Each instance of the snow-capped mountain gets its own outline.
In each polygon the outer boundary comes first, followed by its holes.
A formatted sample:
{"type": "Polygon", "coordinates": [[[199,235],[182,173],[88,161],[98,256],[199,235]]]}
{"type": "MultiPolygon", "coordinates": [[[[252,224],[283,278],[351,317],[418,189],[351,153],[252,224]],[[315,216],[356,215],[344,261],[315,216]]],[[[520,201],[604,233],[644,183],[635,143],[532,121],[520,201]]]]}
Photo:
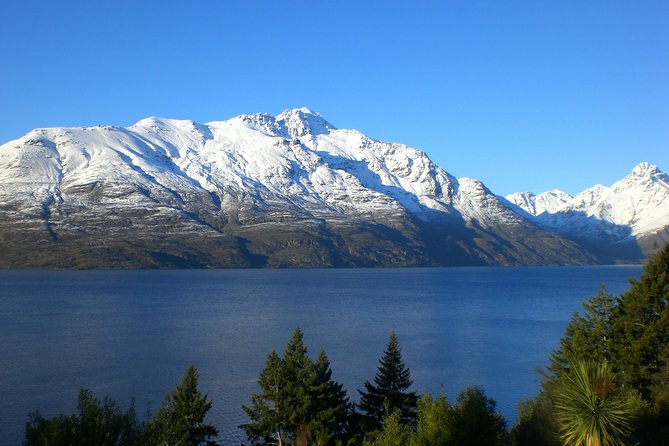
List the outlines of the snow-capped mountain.
{"type": "Polygon", "coordinates": [[[517,193],[505,197],[510,201],[534,217],[541,226],[578,240],[619,245],[640,243],[647,250],[655,243],[665,243],[669,241],[669,177],[656,166],[643,162],[638,165],[626,177],[609,187],[597,185],[572,197],[564,192],[555,190],[536,195],[529,193],[517,193]]]}
{"type": "Polygon", "coordinates": [[[147,118],[127,128],[105,126],[37,129],[0,147],[0,266],[126,267],[145,266],[318,266],[590,263],[598,260],[584,247],[533,221],[531,216],[489,190],[479,180],[454,177],[433,163],[424,152],[400,144],[379,142],[355,130],[338,129],[318,114],[304,108],[285,111],[276,117],[263,114],[246,115],[205,124],[182,120],[147,118]]]}
{"type": "Polygon", "coordinates": [[[528,192],[519,192],[506,196],[507,199],[533,216],[537,216],[546,212],[550,213],[554,213],[558,211],[574,198],[567,193],[556,189],[553,190],[544,192],[538,195],[528,192]]]}

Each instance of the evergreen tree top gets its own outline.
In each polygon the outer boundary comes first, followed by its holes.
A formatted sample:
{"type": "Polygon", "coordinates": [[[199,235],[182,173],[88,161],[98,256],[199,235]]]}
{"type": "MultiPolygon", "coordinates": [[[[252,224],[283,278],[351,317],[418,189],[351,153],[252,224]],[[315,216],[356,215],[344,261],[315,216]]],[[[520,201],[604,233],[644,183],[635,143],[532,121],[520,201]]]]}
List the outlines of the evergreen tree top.
{"type": "Polygon", "coordinates": [[[383,418],[399,409],[403,422],[410,422],[414,420],[417,408],[417,397],[415,391],[407,391],[413,382],[411,378],[409,369],[404,363],[396,334],[391,331],[386,349],[379,363],[378,370],[373,379],[374,385],[367,380],[364,384],[364,390],[358,390],[361,396],[359,406],[365,416],[365,420],[371,430],[377,429],[381,426],[383,418]]]}
{"type": "Polygon", "coordinates": [[[399,345],[397,337],[393,330],[390,334],[388,344],[382,358],[379,361],[380,365],[377,373],[373,379],[378,387],[384,387],[388,386],[399,391],[405,390],[413,384],[410,374],[410,370],[403,361],[401,349],[399,345]]]}
{"type": "Polygon", "coordinates": [[[320,353],[314,363],[308,356],[301,329],[296,328],[284,351],[283,358],[274,350],[268,355],[266,367],[261,372],[258,382],[262,392],[252,396],[251,405],[242,407],[251,421],[241,426],[253,444],[274,444],[278,439],[291,445],[310,438],[326,441],[340,439],[346,430],[349,406],[343,386],[331,379],[332,371],[325,351],[320,353]]]}
{"type": "Polygon", "coordinates": [[[303,333],[298,326],[294,331],[292,336],[285,349],[284,354],[284,359],[286,362],[295,361],[300,364],[304,364],[306,359],[308,359],[307,354],[307,349],[304,343],[303,337],[303,333]]]}
{"type": "Polygon", "coordinates": [[[647,301],[648,298],[659,299],[662,303],[666,305],[669,294],[669,243],[665,247],[649,258],[643,268],[643,272],[639,280],[631,280],[631,290],[627,293],[642,293],[647,301]]]}
{"type": "Polygon", "coordinates": [[[212,402],[208,398],[207,394],[202,394],[198,389],[199,374],[192,364],[186,370],[181,381],[176,387],[174,391],[167,394],[163,405],[158,412],[150,428],[156,441],[160,444],[180,444],[190,446],[197,446],[205,443],[207,439],[218,434],[218,430],[212,425],[204,422],[205,416],[212,406],[212,402]]]}

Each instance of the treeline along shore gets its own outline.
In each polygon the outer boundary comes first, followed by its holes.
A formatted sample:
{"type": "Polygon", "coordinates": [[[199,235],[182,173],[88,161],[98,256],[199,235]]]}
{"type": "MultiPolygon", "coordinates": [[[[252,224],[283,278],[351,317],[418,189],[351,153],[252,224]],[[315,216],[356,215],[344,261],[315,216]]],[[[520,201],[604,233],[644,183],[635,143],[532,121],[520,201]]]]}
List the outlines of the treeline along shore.
{"type": "MultiPolygon", "coordinates": [[[[240,426],[246,435],[245,445],[318,446],[332,445],[351,446],[508,446],[609,446],[621,445],[658,446],[669,445],[669,249],[668,245],[648,260],[639,281],[631,280],[630,288],[619,296],[612,296],[603,285],[598,293],[584,302],[582,312],[574,314],[546,370],[541,372],[542,382],[538,396],[519,403],[519,415],[513,427],[497,412],[495,403],[480,386],[463,389],[451,402],[444,393],[418,395],[414,389],[409,367],[405,364],[397,336],[391,333],[374,377],[362,385],[353,401],[338,382],[334,381],[327,353],[321,352],[314,360],[310,357],[300,329],[296,329],[282,354],[272,350],[258,378],[259,391],[243,407],[248,421],[240,426]]],[[[46,418],[38,411],[28,414],[23,445],[100,445],[217,445],[218,429],[205,419],[214,402],[199,389],[199,374],[194,366],[186,368],[182,381],[168,393],[158,411],[138,416],[133,403],[125,411],[109,397],[99,399],[85,388],[79,392],[77,413],[46,418]]]]}

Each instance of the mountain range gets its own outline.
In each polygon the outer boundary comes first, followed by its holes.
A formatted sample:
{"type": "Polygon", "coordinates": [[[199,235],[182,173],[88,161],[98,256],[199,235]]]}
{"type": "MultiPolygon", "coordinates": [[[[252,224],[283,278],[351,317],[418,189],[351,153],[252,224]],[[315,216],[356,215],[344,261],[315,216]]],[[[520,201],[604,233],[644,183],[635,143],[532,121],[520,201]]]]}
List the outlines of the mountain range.
{"type": "Polygon", "coordinates": [[[553,190],[537,195],[528,192],[511,194],[506,198],[526,212],[541,226],[576,241],[606,259],[620,258],[630,260],[630,255],[638,248],[646,255],[669,241],[669,177],[654,165],[644,162],[636,166],[629,175],[609,187],[598,185],[585,190],[573,197],[561,190],[553,190]]]}
{"type": "Polygon", "coordinates": [[[573,197],[558,190],[535,195],[527,192],[500,198],[477,179],[456,178],[430,160],[424,152],[401,144],[377,141],[355,130],[336,128],[318,114],[303,108],[287,110],[275,117],[265,114],[243,115],[228,120],[201,124],[185,120],[146,118],[127,128],[106,126],[37,129],[0,147],[0,267],[109,268],[196,267],[329,267],[580,264],[638,262],[669,238],[669,178],[656,167],[644,162],[612,187],[596,186],[573,197]]]}

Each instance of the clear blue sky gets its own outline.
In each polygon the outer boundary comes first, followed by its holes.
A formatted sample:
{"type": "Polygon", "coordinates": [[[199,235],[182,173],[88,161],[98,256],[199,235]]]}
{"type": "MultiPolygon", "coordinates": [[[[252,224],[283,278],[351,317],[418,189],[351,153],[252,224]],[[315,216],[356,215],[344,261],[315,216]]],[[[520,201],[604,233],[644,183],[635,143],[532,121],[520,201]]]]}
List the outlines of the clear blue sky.
{"type": "Polygon", "coordinates": [[[454,175],[480,178],[500,196],[522,189],[537,192],[559,187],[573,194],[596,183],[608,185],[627,174],[638,162],[648,161],[669,172],[669,1],[469,1],[403,1],[338,0],[282,1],[192,0],[188,1],[110,0],[64,1],[4,0],[0,6],[0,142],[14,139],[36,127],[105,124],[127,126],[146,116],[192,119],[199,122],[227,119],[242,113],[266,112],[275,115],[287,108],[308,106],[340,128],[356,128],[376,139],[401,142],[424,150],[435,162],[454,175]]]}

